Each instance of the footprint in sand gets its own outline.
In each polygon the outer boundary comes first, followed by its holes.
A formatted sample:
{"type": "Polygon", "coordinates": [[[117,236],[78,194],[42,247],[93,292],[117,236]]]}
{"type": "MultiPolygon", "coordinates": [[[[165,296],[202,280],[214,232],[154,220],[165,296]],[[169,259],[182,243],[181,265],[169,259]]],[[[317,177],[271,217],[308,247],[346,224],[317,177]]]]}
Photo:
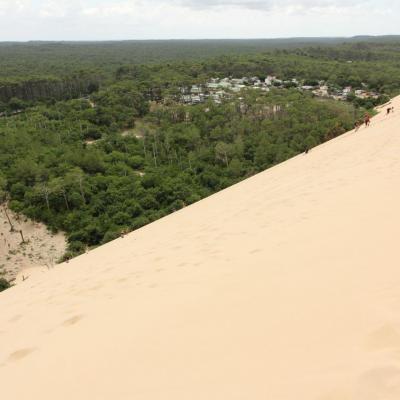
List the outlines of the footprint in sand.
{"type": "Polygon", "coordinates": [[[104,286],[101,284],[97,284],[99,285],[96,285],[92,287],[89,290],[88,288],[88,292],[95,292],[101,289],[104,286]]]}
{"type": "Polygon", "coordinates": [[[394,366],[385,366],[387,367],[374,368],[365,372],[359,377],[357,390],[355,395],[354,400],[365,400],[388,399],[392,400],[400,398],[400,370],[394,366]]]}
{"type": "Polygon", "coordinates": [[[148,288],[153,289],[157,288],[159,286],[156,284],[150,284],[148,287],[148,288]]]}
{"type": "Polygon", "coordinates": [[[180,267],[184,267],[188,265],[186,262],[182,262],[176,266],[180,267]]]}
{"type": "Polygon", "coordinates": [[[19,321],[22,317],[22,315],[17,315],[13,317],[8,321],[11,323],[13,323],[19,321]]]}
{"type": "Polygon", "coordinates": [[[81,320],[83,319],[83,315],[77,315],[65,320],[62,324],[62,326],[67,327],[75,325],[81,320]]]}
{"type": "Polygon", "coordinates": [[[400,348],[400,333],[395,327],[390,324],[387,324],[370,334],[367,340],[367,347],[369,350],[376,351],[388,349],[393,348],[400,348]]]}
{"type": "Polygon", "coordinates": [[[261,252],[263,250],[259,249],[254,249],[249,252],[251,254],[256,254],[261,252]]]}
{"type": "Polygon", "coordinates": [[[18,361],[26,357],[32,353],[37,349],[34,348],[25,348],[16,351],[10,354],[8,360],[9,361],[13,362],[18,361]]]}

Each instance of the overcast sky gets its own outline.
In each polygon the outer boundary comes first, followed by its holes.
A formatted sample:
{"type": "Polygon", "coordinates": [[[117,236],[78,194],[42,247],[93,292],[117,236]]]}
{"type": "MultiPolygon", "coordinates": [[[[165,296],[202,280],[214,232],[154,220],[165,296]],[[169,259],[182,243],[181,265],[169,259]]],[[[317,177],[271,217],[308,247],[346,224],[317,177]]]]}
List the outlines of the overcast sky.
{"type": "Polygon", "coordinates": [[[377,35],[386,34],[400,34],[400,4],[399,0],[264,0],[20,0],[0,0],[0,41],[51,40],[92,40],[202,38],[267,38],[305,36],[349,36],[365,34],[377,35]]]}

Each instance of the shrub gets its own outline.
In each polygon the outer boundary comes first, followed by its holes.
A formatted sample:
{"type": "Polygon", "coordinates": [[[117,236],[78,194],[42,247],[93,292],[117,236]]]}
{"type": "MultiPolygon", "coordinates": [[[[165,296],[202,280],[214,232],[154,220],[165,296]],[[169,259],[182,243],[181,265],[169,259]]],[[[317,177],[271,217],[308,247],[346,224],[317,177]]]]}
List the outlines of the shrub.
{"type": "Polygon", "coordinates": [[[9,282],[3,278],[0,278],[0,292],[1,292],[7,289],[11,286],[9,282]]]}

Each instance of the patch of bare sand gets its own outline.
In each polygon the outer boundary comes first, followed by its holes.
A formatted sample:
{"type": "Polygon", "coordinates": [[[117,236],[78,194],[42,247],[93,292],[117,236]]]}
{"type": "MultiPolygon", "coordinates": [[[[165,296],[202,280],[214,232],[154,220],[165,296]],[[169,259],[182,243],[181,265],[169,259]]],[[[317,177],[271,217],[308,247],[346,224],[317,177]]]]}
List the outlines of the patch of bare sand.
{"type": "Polygon", "coordinates": [[[123,131],[121,134],[123,137],[132,136],[136,137],[138,139],[142,139],[147,135],[145,134],[150,134],[154,132],[155,128],[152,124],[142,119],[139,119],[135,120],[135,126],[134,128],[123,131]]]}
{"type": "Polygon", "coordinates": [[[36,273],[41,273],[53,267],[65,252],[67,245],[65,235],[61,233],[53,234],[49,232],[45,225],[40,223],[35,222],[21,215],[17,215],[4,206],[0,206],[0,275],[11,282],[18,283],[36,273]],[[13,227],[13,231],[11,228],[9,218],[13,227]]]}

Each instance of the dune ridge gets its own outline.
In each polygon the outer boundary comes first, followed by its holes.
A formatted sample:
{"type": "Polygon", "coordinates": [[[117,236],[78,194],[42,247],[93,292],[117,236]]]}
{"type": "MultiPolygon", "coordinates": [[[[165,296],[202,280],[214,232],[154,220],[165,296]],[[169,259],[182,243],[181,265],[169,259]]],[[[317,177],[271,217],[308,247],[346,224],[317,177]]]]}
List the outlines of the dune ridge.
{"type": "Polygon", "coordinates": [[[388,116],[383,112],[373,118],[371,127],[353,131],[176,213],[58,267],[45,275],[35,276],[0,295],[0,394],[8,399],[75,400],[131,399],[140,400],[232,400],[236,399],[307,400],[396,400],[400,398],[400,177],[400,97],[391,101],[396,111],[388,116]]]}

